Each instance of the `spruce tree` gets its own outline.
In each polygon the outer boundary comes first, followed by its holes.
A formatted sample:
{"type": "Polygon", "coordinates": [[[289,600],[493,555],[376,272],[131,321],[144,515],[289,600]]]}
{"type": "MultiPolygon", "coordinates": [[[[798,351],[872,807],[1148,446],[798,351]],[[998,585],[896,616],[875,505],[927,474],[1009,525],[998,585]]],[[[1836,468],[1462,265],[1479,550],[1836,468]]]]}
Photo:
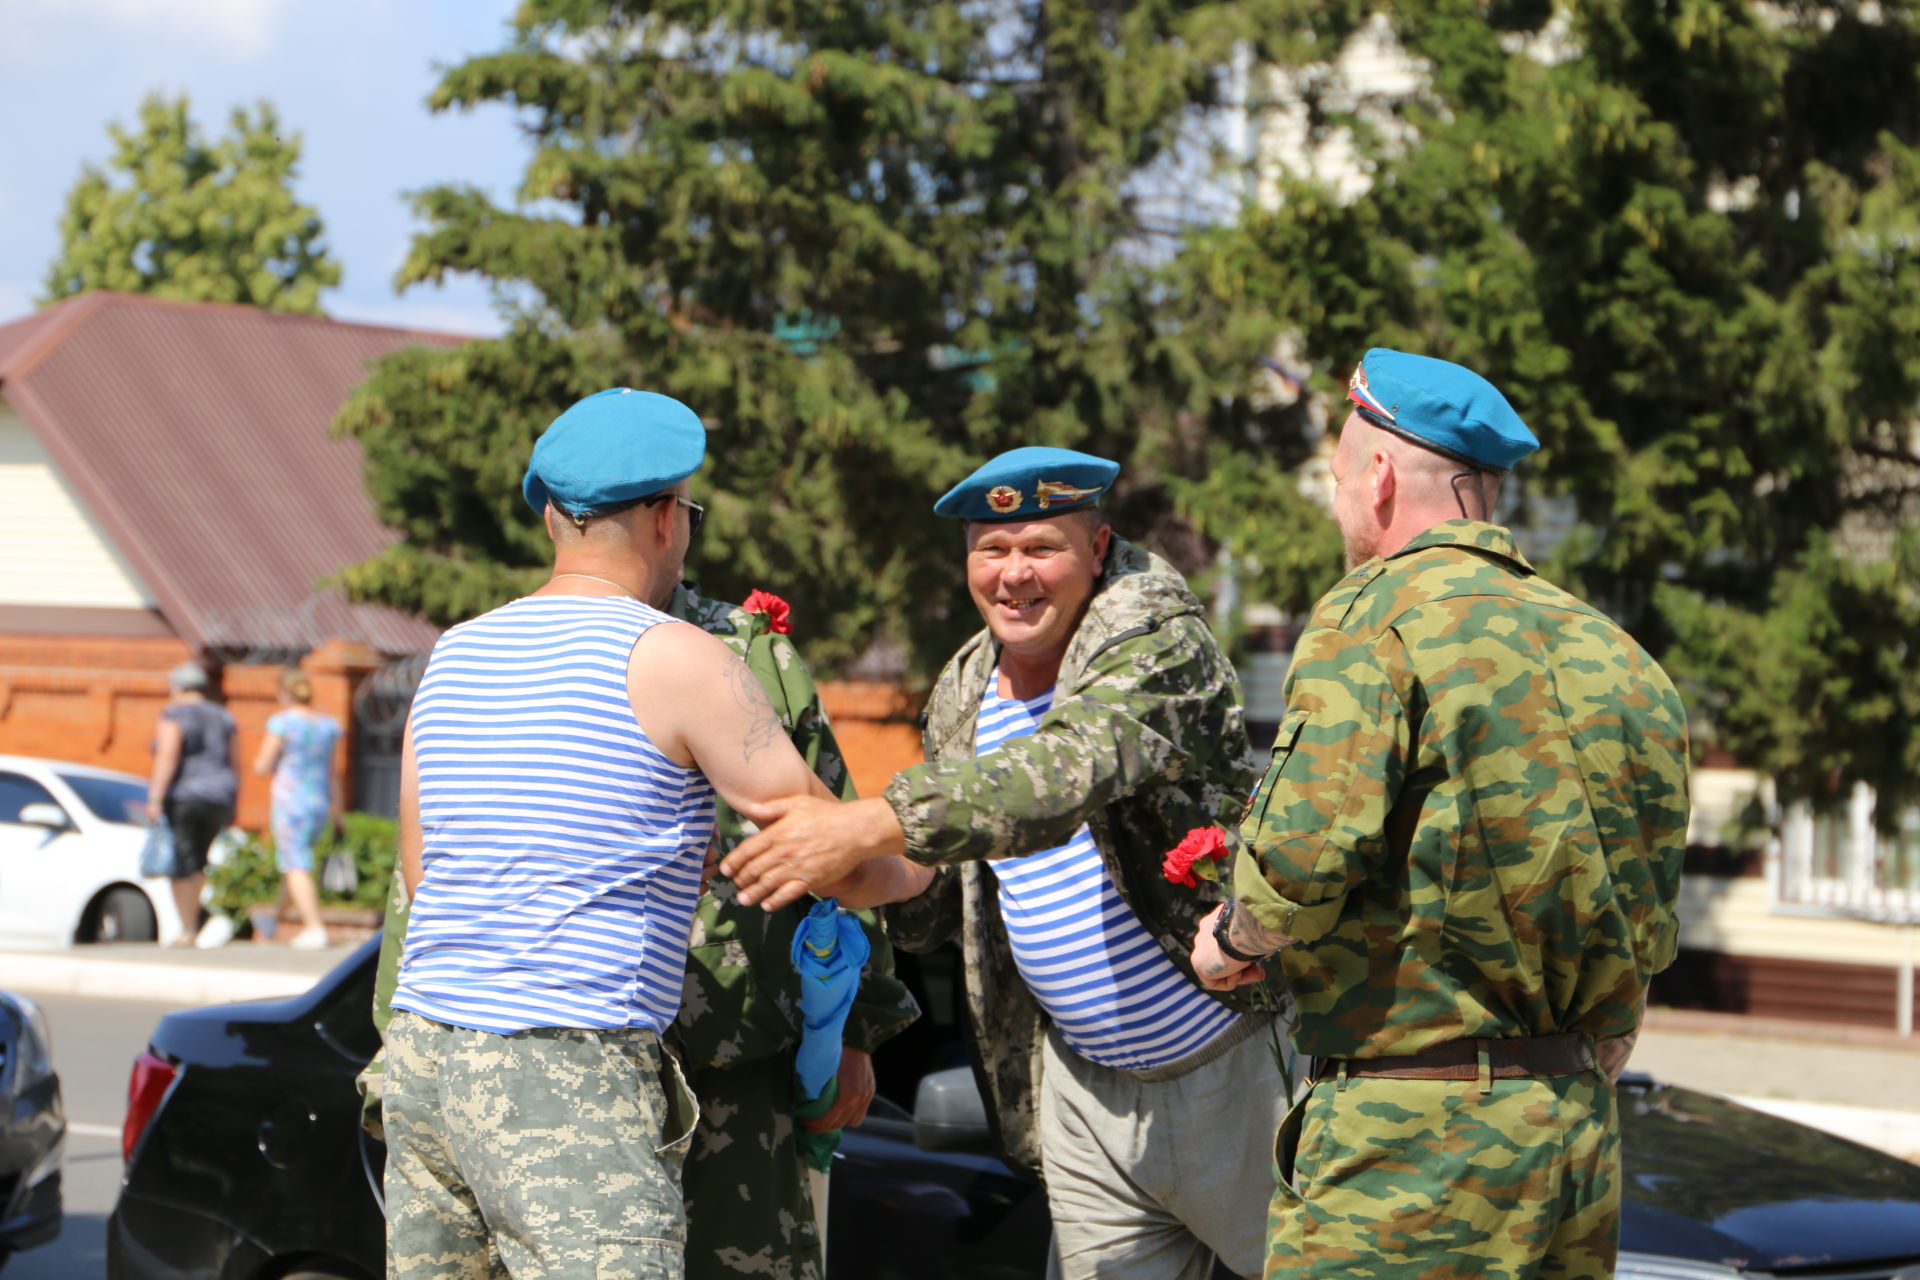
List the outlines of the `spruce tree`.
{"type": "Polygon", "coordinates": [[[1239,40],[1259,32],[1259,4],[1060,1],[997,5],[910,0],[885,5],[535,0],[521,7],[510,46],[447,71],[432,100],[443,111],[506,102],[522,111],[533,150],[515,209],[453,186],[418,194],[427,224],[400,277],[408,285],[466,271],[496,284],[512,319],[508,335],[453,352],[400,354],[385,363],[339,419],[367,450],[370,489],[405,542],[347,576],[353,592],[453,619],[525,587],[547,557],[543,534],[518,497],[519,472],[540,428],[575,396],[615,384],[680,396],[709,422],[711,461],[697,481],[712,513],[692,567],[711,591],[736,599],[757,586],[792,599],[808,656],[832,665],[890,636],[924,675],[978,622],[963,597],[960,529],[930,515],[933,499],[989,455],[1023,443],[1082,447],[1126,464],[1110,506],[1117,526],[1198,566],[1207,550],[1172,508],[1167,479],[1203,470],[1206,379],[1155,323],[1164,299],[1152,264],[1177,246],[1178,229],[1152,207],[1150,172],[1193,144],[1195,116],[1219,100],[1239,40]]]}
{"type": "MultiPolygon", "coordinates": [[[[1302,84],[1336,88],[1311,104],[1319,130],[1348,129],[1374,180],[1354,201],[1298,178],[1281,181],[1277,204],[1200,238],[1179,267],[1187,324],[1210,338],[1211,366],[1246,366],[1280,337],[1296,344],[1332,403],[1366,346],[1396,346],[1454,359],[1491,377],[1543,441],[1515,477],[1523,522],[1547,499],[1565,504],[1576,524],[1541,568],[1615,614],[1683,679],[1704,736],[1778,777],[1786,794],[1830,802],[1857,778],[1879,788],[1883,823],[1920,793],[1920,694],[1912,677],[1920,625],[1920,564],[1910,529],[1920,511],[1920,150],[1920,22],[1914,5],[1753,5],[1740,0],[1571,5],[1418,0],[1384,9],[1407,52],[1425,65],[1425,90],[1396,103],[1292,69],[1302,84]]],[[[1299,51],[1334,48],[1365,16],[1355,7],[1299,6],[1290,30],[1315,34],[1299,51]]],[[[1271,426],[1296,442],[1298,423],[1271,426]]]]}
{"type": "Polygon", "coordinates": [[[284,134],[271,105],[233,111],[228,134],[209,145],[190,117],[187,97],[168,99],[156,93],[141,104],[139,130],[109,126],[115,150],[106,168],[85,165],[60,217],[61,250],[47,273],[45,302],[93,289],[108,289],[180,299],[247,303],[279,311],[317,313],[320,290],[338,284],[341,270],[320,241],[324,230],[316,211],[296,200],[291,189],[301,149],[299,134],[284,134]]]}

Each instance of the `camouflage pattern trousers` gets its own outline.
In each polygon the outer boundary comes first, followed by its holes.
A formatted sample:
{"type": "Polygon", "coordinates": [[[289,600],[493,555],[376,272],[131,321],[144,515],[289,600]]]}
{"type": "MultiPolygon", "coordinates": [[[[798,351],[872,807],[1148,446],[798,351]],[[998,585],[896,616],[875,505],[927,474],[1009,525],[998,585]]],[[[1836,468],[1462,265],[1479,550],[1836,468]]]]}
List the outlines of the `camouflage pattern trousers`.
{"type": "Polygon", "coordinates": [[[701,1115],[683,1173],[688,1222],[686,1280],[720,1280],[743,1275],[780,1280],[822,1280],[824,1269],[813,1198],[795,1139],[793,1053],[784,1052],[737,1066],[691,1073],[689,1081],[701,1103],[701,1115]]]}
{"type": "Polygon", "coordinates": [[[389,1156],[385,1178],[389,1280],[662,1280],[682,1277],[685,1230],[679,1171],[698,1111],[674,1061],[650,1030],[538,1029],[505,1036],[444,1025],[409,1012],[397,1010],[389,1027],[383,1105],[389,1156]]]}
{"type": "Polygon", "coordinates": [[[1305,1280],[1610,1280],[1617,1253],[1621,1182],[1614,1088],[1601,1072],[1460,1081],[1344,1077],[1335,1067],[1283,1121],[1276,1144],[1276,1190],[1269,1209],[1266,1277],[1305,1280]]]}

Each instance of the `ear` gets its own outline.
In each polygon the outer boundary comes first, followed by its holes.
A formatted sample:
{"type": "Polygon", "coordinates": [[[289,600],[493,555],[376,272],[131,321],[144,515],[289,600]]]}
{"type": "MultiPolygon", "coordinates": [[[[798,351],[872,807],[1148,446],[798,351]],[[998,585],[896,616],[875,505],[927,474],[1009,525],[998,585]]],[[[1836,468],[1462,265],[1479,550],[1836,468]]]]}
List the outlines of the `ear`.
{"type": "Polygon", "coordinates": [[[550,502],[544,505],[542,514],[543,524],[549,540],[557,544],[559,540],[555,523],[555,515],[553,506],[550,502]]]}
{"type": "Polygon", "coordinates": [[[1372,504],[1382,526],[1391,524],[1390,515],[1397,491],[1397,474],[1393,457],[1385,451],[1375,451],[1372,457],[1374,468],[1371,489],[1372,504]]]}
{"type": "Polygon", "coordinates": [[[1104,575],[1104,564],[1110,545],[1112,531],[1110,525],[1103,524],[1097,532],[1093,540],[1094,576],[1098,578],[1104,575]]]}

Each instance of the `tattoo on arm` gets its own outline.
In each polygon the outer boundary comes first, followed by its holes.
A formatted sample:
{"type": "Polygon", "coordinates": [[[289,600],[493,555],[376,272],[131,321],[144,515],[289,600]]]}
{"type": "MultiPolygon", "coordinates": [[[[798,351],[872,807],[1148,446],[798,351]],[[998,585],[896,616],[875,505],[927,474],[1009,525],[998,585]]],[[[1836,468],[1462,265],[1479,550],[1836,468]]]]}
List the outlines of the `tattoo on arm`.
{"type": "Polygon", "coordinates": [[[1267,956],[1277,952],[1292,943],[1294,939],[1287,935],[1267,928],[1235,902],[1227,929],[1227,939],[1236,950],[1248,955],[1267,956]]]}
{"type": "Polygon", "coordinates": [[[748,714],[751,722],[742,740],[743,760],[750,762],[759,752],[783,736],[782,726],[764,688],[743,661],[730,656],[725,669],[727,681],[737,705],[748,714]]]}

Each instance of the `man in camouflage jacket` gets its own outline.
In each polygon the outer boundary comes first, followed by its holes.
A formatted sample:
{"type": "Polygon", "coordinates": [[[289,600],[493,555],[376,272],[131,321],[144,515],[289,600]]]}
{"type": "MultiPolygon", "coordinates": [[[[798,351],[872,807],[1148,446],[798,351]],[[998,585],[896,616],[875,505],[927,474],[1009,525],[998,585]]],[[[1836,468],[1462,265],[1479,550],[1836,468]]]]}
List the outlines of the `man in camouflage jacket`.
{"type": "MultiPolygon", "coordinates": [[[[1171,565],[1116,537],[1087,501],[1110,483],[1115,465],[1059,450],[1017,450],[982,467],[935,510],[968,519],[969,587],[988,625],[949,661],[930,698],[924,740],[927,762],[898,774],[881,798],[857,804],[892,836],[869,841],[857,807],[797,801],[728,863],[756,898],[778,883],[832,882],[858,865],[899,852],[921,870],[918,894],[888,910],[895,944],[922,952],[958,936],[963,947],[969,1020],[989,1109],[1008,1160],[1046,1176],[1062,1275],[1172,1278],[1210,1275],[1215,1255],[1241,1274],[1257,1274],[1270,1150],[1245,1121],[1209,1110],[1220,1071],[1266,1094],[1249,1102],[1261,1123],[1276,1122],[1286,1106],[1280,1067],[1284,996],[1252,986],[1218,995],[1237,1016],[1204,999],[1187,954],[1194,928],[1220,898],[1215,883],[1186,888],[1163,875],[1164,857],[1191,831],[1231,820],[1255,779],[1236,677],[1208,627],[1203,607],[1171,565]],[[1197,1026],[1219,1017],[1228,1029],[1187,1058],[1141,1070],[1103,1063],[1075,1050],[1022,972],[1003,902],[1014,863],[1057,853],[1086,830],[1108,881],[1150,940],[1197,1026]],[[1079,601],[1079,614],[1061,619],[1045,710],[1030,734],[979,754],[983,701],[1007,681],[1033,598],[1079,601]],[[977,562],[994,554],[1060,563],[1068,555],[1087,555],[1082,598],[1049,567],[994,591],[977,562]],[[1064,490],[1083,496],[1063,507],[1032,499],[1064,490]],[[1070,1132],[1083,1122],[1097,1128],[1108,1127],[1082,1142],[1070,1132]]],[[[1118,910],[1100,920],[1099,930],[1119,935],[1118,910]]]]}
{"type": "Polygon", "coordinates": [[[1501,470],[1533,446],[1531,435],[1492,385],[1453,364],[1376,349],[1363,362],[1335,459],[1336,509],[1354,568],[1317,605],[1288,672],[1288,712],[1241,831],[1235,905],[1196,938],[1195,967],[1207,981],[1229,984],[1276,948],[1300,1004],[1299,1046],[1322,1062],[1319,1081],[1281,1130],[1282,1177],[1270,1208],[1268,1276],[1611,1277],[1616,1253],[1621,1173],[1612,1083],[1632,1046],[1650,976],[1674,958],[1675,906],[1687,818],[1685,713],[1671,684],[1646,652],[1606,616],[1537,576],[1505,529],[1486,522],[1501,470]]]}
{"type": "MultiPolygon", "coordinates": [[[[687,1280],[719,1280],[739,1274],[783,1280],[823,1280],[822,1216],[796,1145],[794,1062],[802,1025],[798,974],[790,958],[791,939],[807,911],[803,902],[770,913],[738,903],[731,882],[717,877],[700,901],[690,936],[682,1006],[671,1038],[702,1111],[681,1175],[688,1217],[687,1280]]],[[[808,670],[774,614],[707,599],[682,583],[664,610],[724,640],[757,676],[794,745],[827,788],[851,799],[852,784],[808,670]]],[[[873,949],[843,1034],[840,1100],[809,1129],[858,1124],[873,1093],[870,1053],[918,1017],[918,1005],[892,974],[891,947],[873,912],[860,913],[873,949]]],[[[388,910],[375,995],[375,1024],[385,1029],[409,907],[398,875],[388,910]]],[[[723,852],[741,839],[741,820],[722,802],[716,812],[716,840],[723,852]]],[[[377,1056],[365,1073],[371,1123],[378,1125],[382,1058],[377,1056]]]]}

